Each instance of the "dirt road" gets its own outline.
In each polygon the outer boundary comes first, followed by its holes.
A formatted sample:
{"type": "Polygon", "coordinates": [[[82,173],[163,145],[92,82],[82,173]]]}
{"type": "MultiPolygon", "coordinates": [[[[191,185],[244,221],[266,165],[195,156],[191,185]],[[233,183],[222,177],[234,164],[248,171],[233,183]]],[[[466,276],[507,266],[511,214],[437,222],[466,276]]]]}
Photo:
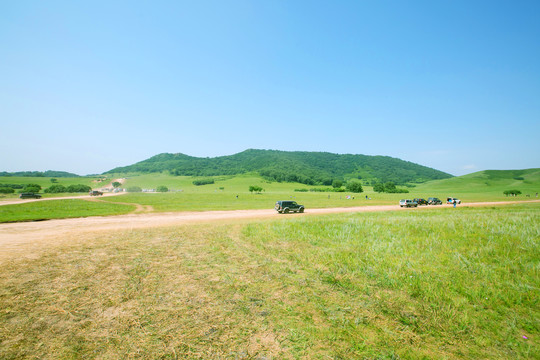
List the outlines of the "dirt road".
{"type": "MultiPolygon", "coordinates": [[[[335,213],[390,211],[419,211],[435,208],[426,206],[411,209],[401,208],[397,205],[381,205],[377,206],[368,206],[344,208],[310,209],[303,214],[280,215],[274,209],[257,210],[217,211],[193,212],[155,213],[131,214],[118,216],[65,219],[34,222],[10,223],[0,224],[0,258],[10,254],[24,252],[25,249],[33,249],[72,241],[88,235],[114,230],[129,230],[162,227],[195,223],[207,223],[221,221],[269,219],[281,219],[335,213]]],[[[458,209],[462,207],[470,207],[525,203],[521,201],[470,203],[462,205],[458,205],[458,209]]],[[[443,205],[436,208],[444,208],[451,209],[451,205],[443,205]]],[[[540,200],[527,201],[530,202],[540,202],[540,200]]]]}

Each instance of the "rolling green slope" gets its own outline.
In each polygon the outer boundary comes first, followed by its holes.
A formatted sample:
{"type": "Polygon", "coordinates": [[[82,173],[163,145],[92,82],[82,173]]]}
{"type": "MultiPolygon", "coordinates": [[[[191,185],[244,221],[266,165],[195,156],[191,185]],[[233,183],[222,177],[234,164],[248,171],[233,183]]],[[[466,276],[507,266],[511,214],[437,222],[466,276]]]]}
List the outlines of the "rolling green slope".
{"type": "Polygon", "coordinates": [[[174,175],[191,176],[203,176],[234,175],[255,172],[267,179],[280,182],[296,182],[311,185],[319,184],[330,185],[334,179],[344,180],[352,178],[363,179],[365,183],[394,181],[397,185],[411,182],[420,183],[430,180],[451,178],[452,175],[427,167],[399,159],[386,156],[375,156],[344,154],[335,154],[324,152],[291,152],[272,150],[257,150],[251,149],[234,155],[211,158],[199,158],[181,154],[160,154],[132,165],[113,169],[106,173],[154,173],[166,171],[174,175]]]}
{"type": "Polygon", "coordinates": [[[413,192],[431,193],[448,196],[460,196],[465,197],[470,194],[484,194],[487,198],[494,195],[503,196],[504,190],[518,190],[522,192],[521,198],[529,195],[534,198],[537,192],[540,192],[540,168],[532,168],[534,169],[514,170],[486,170],[458,177],[427,182],[416,187],[413,192]]]}

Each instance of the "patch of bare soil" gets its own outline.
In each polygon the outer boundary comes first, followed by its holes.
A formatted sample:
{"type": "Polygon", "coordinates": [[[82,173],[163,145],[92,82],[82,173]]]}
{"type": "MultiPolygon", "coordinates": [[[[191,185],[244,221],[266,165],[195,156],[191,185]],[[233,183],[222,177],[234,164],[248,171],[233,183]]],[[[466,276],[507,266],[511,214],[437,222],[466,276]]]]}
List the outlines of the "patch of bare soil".
{"type": "MultiPolygon", "coordinates": [[[[10,223],[0,224],[0,260],[35,249],[73,241],[95,233],[118,230],[129,230],[171,226],[195,223],[207,223],[221,221],[248,220],[286,218],[336,213],[391,211],[421,211],[432,207],[425,206],[416,208],[401,208],[397,205],[385,205],[342,208],[310,209],[302,214],[290,214],[286,215],[278,214],[274,209],[254,210],[188,212],[160,213],[147,213],[152,210],[141,205],[136,212],[126,215],[103,217],[95,217],[53,220],[37,222],[10,223]]],[[[470,203],[457,207],[474,207],[536,202],[540,202],[540,199],[530,201],[517,201],[470,203]]],[[[450,209],[451,205],[444,205],[440,207],[450,209]]]]}

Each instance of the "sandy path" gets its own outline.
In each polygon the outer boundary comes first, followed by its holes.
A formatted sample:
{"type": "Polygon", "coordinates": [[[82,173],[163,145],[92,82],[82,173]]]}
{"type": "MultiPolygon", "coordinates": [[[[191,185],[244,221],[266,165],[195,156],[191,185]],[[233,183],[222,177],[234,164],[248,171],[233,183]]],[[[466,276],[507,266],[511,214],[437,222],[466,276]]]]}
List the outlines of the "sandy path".
{"type": "MultiPolygon", "coordinates": [[[[343,208],[309,209],[303,214],[290,214],[286,215],[278,214],[274,209],[254,210],[188,212],[160,213],[134,213],[126,215],[102,217],[95,217],[53,220],[34,222],[10,223],[0,224],[0,257],[27,248],[35,248],[62,243],[100,232],[115,230],[128,230],[161,227],[197,223],[204,223],[220,221],[270,219],[282,219],[325,214],[340,213],[388,211],[421,211],[425,209],[442,208],[450,209],[451,205],[434,206],[424,206],[416,208],[401,208],[397,205],[379,205],[343,208]]],[[[458,209],[465,206],[470,207],[499,205],[521,203],[540,202],[540,199],[530,201],[519,201],[468,203],[463,205],[458,205],[458,209]]]]}

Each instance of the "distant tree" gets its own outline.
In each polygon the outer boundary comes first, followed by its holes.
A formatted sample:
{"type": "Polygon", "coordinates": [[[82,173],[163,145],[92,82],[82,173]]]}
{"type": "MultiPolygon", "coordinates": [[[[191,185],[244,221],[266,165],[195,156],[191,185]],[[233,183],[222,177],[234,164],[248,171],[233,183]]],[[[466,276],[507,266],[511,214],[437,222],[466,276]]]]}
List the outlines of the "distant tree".
{"type": "Polygon", "coordinates": [[[322,185],[328,186],[332,185],[333,179],[329,178],[325,178],[321,180],[320,183],[322,185]]]}
{"type": "Polygon", "coordinates": [[[386,182],[384,185],[384,192],[391,193],[395,192],[396,188],[396,186],[394,182],[386,182]]]}
{"type": "Polygon", "coordinates": [[[52,178],[50,179],[51,183],[57,183],[57,179],[56,178],[52,178]]]}
{"type": "Polygon", "coordinates": [[[92,190],[90,186],[81,184],[78,184],[74,185],[70,185],[66,188],[66,192],[73,193],[84,193],[88,192],[92,190]]]}
{"type": "Polygon", "coordinates": [[[10,187],[0,187],[0,194],[9,194],[14,193],[15,190],[10,187]]]}
{"type": "Polygon", "coordinates": [[[502,193],[506,195],[507,196],[516,196],[521,194],[521,191],[517,190],[507,190],[502,193]]]}
{"type": "Polygon", "coordinates": [[[363,190],[361,182],[353,180],[352,180],[347,183],[346,188],[348,191],[356,193],[360,193],[364,191],[363,190]]]}
{"type": "Polygon", "coordinates": [[[409,190],[401,188],[396,188],[390,191],[387,192],[389,193],[409,193],[409,190]]]}
{"type": "Polygon", "coordinates": [[[214,182],[215,182],[213,178],[204,178],[202,179],[194,180],[192,183],[197,186],[205,185],[210,184],[214,184],[214,182]]]}
{"type": "Polygon", "coordinates": [[[394,182],[387,182],[385,183],[377,183],[373,184],[373,188],[375,192],[382,193],[382,192],[389,193],[406,193],[410,192],[406,189],[397,188],[394,182]]]}
{"type": "Polygon", "coordinates": [[[156,190],[158,192],[167,192],[170,190],[167,187],[162,185],[163,186],[158,186],[156,190]]]}
{"type": "Polygon", "coordinates": [[[379,193],[384,192],[384,184],[380,183],[377,183],[373,184],[373,189],[374,191],[379,193]]]}
{"type": "Polygon", "coordinates": [[[112,181],[112,186],[115,188],[117,188],[121,186],[122,184],[120,182],[114,181],[113,183],[112,181]]]}
{"type": "Polygon", "coordinates": [[[37,193],[42,189],[40,185],[36,184],[26,184],[23,189],[22,192],[28,192],[37,193]]]}
{"type": "Polygon", "coordinates": [[[24,187],[24,185],[20,184],[3,184],[0,186],[5,187],[6,187],[14,189],[23,189],[24,187]]]}
{"type": "Polygon", "coordinates": [[[67,188],[64,186],[60,184],[55,184],[44,190],[45,193],[63,193],[67,192],[67,188]]]}
{"type": "Polygon", "coordinates": [[[332,181],[332,187],[337,188],[339,188],[343,186],[343,181],[336,179],[332,181]]]}
{"type": "Polygon", "coordinates": [[[249,190],[252,194],[253,192],[257,193],[260,193],[265,190],[261,187],[259,186],[255,186],[251,185],[253,186],[249,186],[249,190]]]}

